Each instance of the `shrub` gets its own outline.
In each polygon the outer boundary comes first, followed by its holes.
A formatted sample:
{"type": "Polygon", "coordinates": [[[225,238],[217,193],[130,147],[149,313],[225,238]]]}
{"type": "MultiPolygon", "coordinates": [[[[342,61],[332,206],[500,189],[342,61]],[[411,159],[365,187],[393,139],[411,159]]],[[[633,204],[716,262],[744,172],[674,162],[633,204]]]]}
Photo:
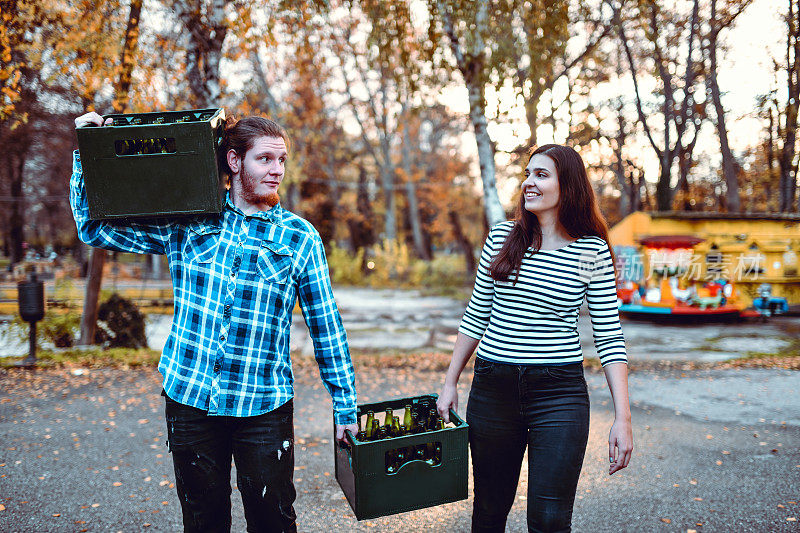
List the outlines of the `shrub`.
{"type": "Polygon", "coordinates": [[[357,285],[364,282],[364,276],[362,272],[362,264],[365,252],[363,248],[359,249],[355,254],[351,254],[347,249],[339,247],[335,244],[332,244],[327,257],[331,279],[334,284],[357,285]]]}
{"type": "Polygon", "coordinates": [[[115,293],[98,308],[98,325],[95,341],[107,342],[109,347],[147,348],[147,343],[145,332],[145,321],[144,316],[133,301],[125,298],[115,293]]]}
{"type": "Polygon", "coordinates": [[[472,282],[466,274],[463,256],[451,254],[437,254],[432,261],[425,261],[414,257],[408,245],[397,241],[385,241],[371,250],[366,256],[368,269],[366,276],[362,275],[361,267],[366,251],[362,248],[354,255],[344,249],[332,245],[328,258],[332,282],[336,284],[367,286],[378,288],[426,288],[446,291],[453,288],[460,288],[472,282]]]}
{"type": "MultiPolygon", "coordinates": [[[[43,320],[37,322],[37,343],[42,344],[51,343],[56,347],[62,348],[74,346],[80,326],[81,318],[80,314],[72,312],[62,313],[58,313],[51,311],[47,311],[43,320]]],[[[19,315],[15,315],[10,328],[11,333],[22,342],[26,341],[29,337],[29,327],[28,323],[23,321],[19,315]]]]}

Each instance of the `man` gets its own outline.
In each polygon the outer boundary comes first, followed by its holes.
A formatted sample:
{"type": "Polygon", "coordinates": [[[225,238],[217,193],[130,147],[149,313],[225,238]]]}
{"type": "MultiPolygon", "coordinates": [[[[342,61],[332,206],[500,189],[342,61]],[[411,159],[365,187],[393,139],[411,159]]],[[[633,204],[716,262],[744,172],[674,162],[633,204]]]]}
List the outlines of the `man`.
{"type": "MultiPolygon", "coordinates": [[[[294,506],[293,381],[289,350],[289,335],[294,305],[297,298],[311,334],[322,380],[332,397],[337,439],[344,440],[344,430],[357,431],[354,374],[345,333],[333,297],[324,250],[319,234],[309,222],[281,208],[277,191],[284,176],[288,137],[279,124],[261,117],[246,117],[227,129],[219,154],[221,168],[230,177],[230,188],[222,214],[184,219],[117,222],[90,221],[79,154],[76,150],[69,196],[80,239],[93,246],[118,251],[167,255],[175,296],[173,325],[158,366],[163,376],[168,445],[173,457],[177,488],[186,531],[210,532],[230,530],[230,469],[233,456],[249,531],[296,531],[294,506]]],[[[76,126],[104,124],[101,116],[92,112],[75,119],[76,126]]]]}

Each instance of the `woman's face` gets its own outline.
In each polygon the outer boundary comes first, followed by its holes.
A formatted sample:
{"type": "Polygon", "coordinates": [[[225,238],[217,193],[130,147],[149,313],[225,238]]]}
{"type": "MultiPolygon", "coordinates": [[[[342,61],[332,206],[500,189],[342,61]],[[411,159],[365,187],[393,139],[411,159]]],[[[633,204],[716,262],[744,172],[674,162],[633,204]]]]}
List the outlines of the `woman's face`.
{"type": "Polygon", "coordinates": [[[558,208],[560,187],[554,161],[549,157],[543,154],[537,154],[532,156],[525,170],[526,179],[522,182],[522,192],[524,199],[524,206],[526,210],[537,215],[558,208]]]}

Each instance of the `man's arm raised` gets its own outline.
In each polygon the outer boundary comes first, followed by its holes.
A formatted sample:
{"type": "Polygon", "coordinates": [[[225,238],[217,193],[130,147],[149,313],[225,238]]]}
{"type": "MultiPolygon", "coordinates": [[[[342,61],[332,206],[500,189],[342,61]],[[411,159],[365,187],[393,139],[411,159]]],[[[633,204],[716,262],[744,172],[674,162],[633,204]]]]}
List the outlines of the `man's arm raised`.
{"type": "MultiPolygon", "coordinates": [[[[164,255],[169,236],[167,221],[160,223],[144,223],[128,221],[121,223],[114,223],[90,220],[80,156],[77,150],[73,154],[73,170],[70,182],[70,202],[80,240],[92,246],[115,251],[164,255]]],[[[89,112],[75,119],[76,128],[92,124],[99,126],[111,124],[111,119],[106,119],[104,124],[103,118],[95,112],[89,112]]]]}

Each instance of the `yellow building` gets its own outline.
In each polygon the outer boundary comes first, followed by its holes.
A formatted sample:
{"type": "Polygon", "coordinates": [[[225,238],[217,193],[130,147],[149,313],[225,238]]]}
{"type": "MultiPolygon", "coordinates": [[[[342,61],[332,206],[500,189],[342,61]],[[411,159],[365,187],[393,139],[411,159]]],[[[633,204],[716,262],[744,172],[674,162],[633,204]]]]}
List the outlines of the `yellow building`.
{"type": "MultiPolygon", "coordinates": [[[[757,290],[761,284],[771,283],[773,296],[786,298],[790,306],[800,305],[800,276],[798,272],[798,257],[800,253],[800,214],[741,214],[686,212],[643,212],[637,211],[627,216],[610,230],[609,239],[613,246],[632,246],[641,248],[641,240],[650,237],[696,237],[704,240],[691,248],[691,268],[686,269],[687,281],[700,282],[719,277],[733,282],[738,289],[741,299],[749,306],[758,295],[757,290]]],[[[644,275],[652,274],[655,256],[650,248],[642,257],[644,275]]]]}

